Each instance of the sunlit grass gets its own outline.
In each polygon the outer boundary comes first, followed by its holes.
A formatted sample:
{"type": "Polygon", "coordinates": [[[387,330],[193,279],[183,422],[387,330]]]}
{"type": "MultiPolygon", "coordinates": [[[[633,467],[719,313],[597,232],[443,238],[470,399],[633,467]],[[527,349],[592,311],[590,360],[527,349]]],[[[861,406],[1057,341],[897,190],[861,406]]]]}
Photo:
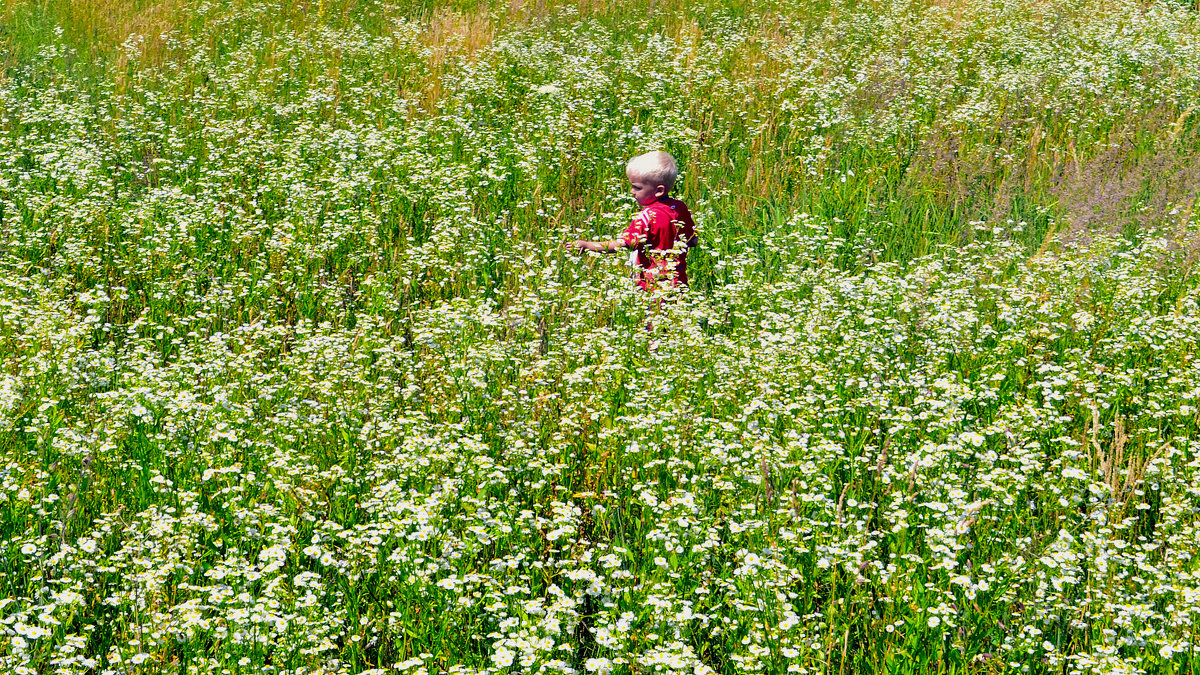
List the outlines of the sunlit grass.
{"type": "Polygon", "coordinates": [[[960,1],[935,3],[431,2],[188,3],[6,2],[0,38],[7,47],[0,112],[0,669],[13,673],[488,672],[1192,672],[1195,667],[1197,340],[1198,45],[1194,5],[960,1]],[[693,288],[660,300],[634,290],[619,260],[568,254],[562,242],[617,233],[634,213],[621,175],[626,157],[653,147],[672,151],[684,169],[678,193],[696,212],[703,243],[689,257],[693,288]]]}

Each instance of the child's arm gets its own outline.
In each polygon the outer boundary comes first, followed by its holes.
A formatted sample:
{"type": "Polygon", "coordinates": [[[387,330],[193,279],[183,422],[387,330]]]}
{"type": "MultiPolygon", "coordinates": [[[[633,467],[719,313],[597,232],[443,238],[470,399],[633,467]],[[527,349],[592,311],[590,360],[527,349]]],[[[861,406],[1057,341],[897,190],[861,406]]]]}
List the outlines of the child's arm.
{"type": "Polygon", "coordinates": [[[633,217],[630,224],[619,239],[599,241],[576,240],[570,245],[572,250],[579,251],[585,250],[603,253],[613,253],[628,249],[638,248],[645,239],[649,229],[650,217],[644,212],[633,217]]]}
{"type": "Polygon", "coordinates": [[[629,248],[628,244],[624,240],[616,239],[617,240],[597,241],[576,240],[570,244],[571,249],[580,252],[585,250],[602,253],[611,253],[620,251],[629,248]]]}
{"type": "Polygon", "coordinates": [[[681,230],[679,234],[680,238],[684,241],[687,247],[692,248],[699,246],[699,239],[696,230],[696,226],[688,208],[683,202],[677,200],[676,207],[679,219],[682,224],[681,230]]]}

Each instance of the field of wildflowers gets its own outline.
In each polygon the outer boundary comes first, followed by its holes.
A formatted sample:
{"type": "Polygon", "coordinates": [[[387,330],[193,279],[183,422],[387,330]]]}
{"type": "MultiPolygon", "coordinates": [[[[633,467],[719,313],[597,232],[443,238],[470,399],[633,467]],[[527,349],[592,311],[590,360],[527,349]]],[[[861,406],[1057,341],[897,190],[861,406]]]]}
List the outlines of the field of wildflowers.
{"type": "Polygon", "coordinates": [[[0,635],[0,673],[307,673],[1195,673],[1200,665],[1200,288],[1191,269],[1200,255],[1200,29],[1195,2],[1108,0],[701,0],[199,1],[6,0],[0,21],[0,635]],[[572,256],[563,241],[613,236],[634,212],[622,171],[627,156],[655,147],[674,153],[684,170],[677,192],[697,215],[702,243],[690,260],[693,288],[659,300],[635,290],[619,257],[572,256]]]}

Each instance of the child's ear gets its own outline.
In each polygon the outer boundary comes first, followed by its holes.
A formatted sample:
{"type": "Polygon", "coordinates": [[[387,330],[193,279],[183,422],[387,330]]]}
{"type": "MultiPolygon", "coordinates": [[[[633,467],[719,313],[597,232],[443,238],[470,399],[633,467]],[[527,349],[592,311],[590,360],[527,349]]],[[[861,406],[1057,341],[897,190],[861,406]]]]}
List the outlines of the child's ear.
{"type": "Polygon", "coordinates": [[[661,197],[665,196],[668,192],[667,188],[661,184],[656,187],[655,192],[655,197],[661,197]]]}

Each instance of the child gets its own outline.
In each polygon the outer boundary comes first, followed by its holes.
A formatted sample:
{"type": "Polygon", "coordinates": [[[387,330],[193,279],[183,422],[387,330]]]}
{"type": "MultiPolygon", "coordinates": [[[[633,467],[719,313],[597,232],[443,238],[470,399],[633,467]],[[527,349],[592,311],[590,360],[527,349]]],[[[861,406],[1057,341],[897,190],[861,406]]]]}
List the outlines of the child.
{"type": "Polygon", "coordinates": [[[686,257],[688,248],[698,244],[694,223],[687,207],[683,202],[668,195],[679,173],[673,156],[665,152],[650,152],[633,158],[627,163],[626,172],[632,194],[642,208],[619,239],[604,241],[591,241],[579,240],[572,242],[571,248],[578,251],[613,252],[631,248],[637,252],[631,256],[639,270],[638,285],[645,290],[651,290],[664,281],[673,286],[687,284],[686,257]]]}

